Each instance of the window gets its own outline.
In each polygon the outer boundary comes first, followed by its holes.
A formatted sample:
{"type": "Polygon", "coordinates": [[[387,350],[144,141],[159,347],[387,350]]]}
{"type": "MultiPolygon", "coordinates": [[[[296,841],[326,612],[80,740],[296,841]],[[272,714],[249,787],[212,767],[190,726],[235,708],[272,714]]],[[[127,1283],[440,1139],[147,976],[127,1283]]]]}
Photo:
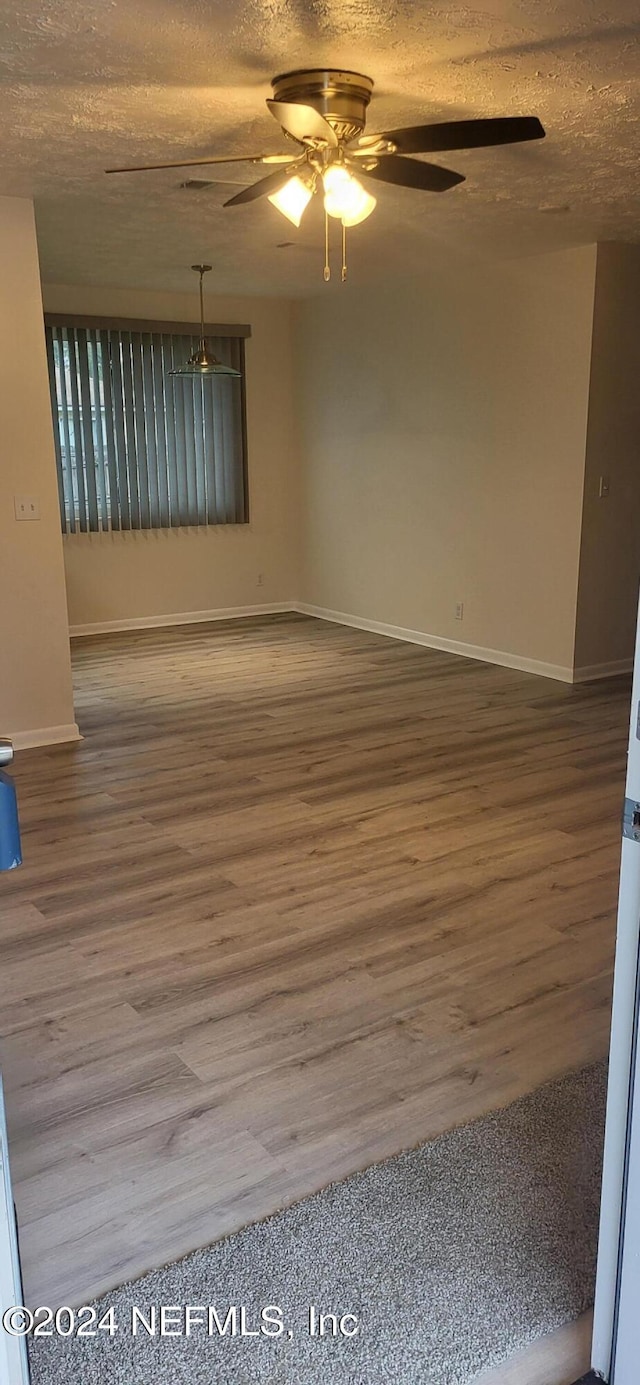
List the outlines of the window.
{"type": "Polygon", "coordinates": [[[248,521],[244,376],[244,340],[249,328],[213,328],[209,339],[217,358],[241,371],[243,377],[172,377],[168,372],[183,365],[198,344],[199,332],[189,324],[99,324],[80,318],[77,324],[46,318],[46,335],[61,515],[63,532],[149,529],[244,523],[248,521]]]}

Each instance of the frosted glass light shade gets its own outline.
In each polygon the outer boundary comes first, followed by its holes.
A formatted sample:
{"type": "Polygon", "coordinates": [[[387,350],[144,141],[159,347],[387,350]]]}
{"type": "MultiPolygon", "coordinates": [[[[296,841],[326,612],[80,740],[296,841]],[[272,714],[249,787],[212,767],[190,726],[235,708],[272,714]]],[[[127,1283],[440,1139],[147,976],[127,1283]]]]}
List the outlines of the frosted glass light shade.
{"type": "Polygon", "coordinates": [[[328,167],[323,175],[323,181],[325,193],[324,202],[325,209],[329,215],[342,221],[343,225],[350,227],[358,224],[369,216],[376,206],[376,198],[369,194],[359,181],[340,164],[333,164],[328,167]]]}
{"type": "Polygon", "coordinates": [[[377,205],[377,199],[364,188],[357,180],[353,179],[357,189],[357,197],[353,197],[351,206],[348,210],[343,212],[341,220],[345,227],[352,227],[367,219],[377,205]]]}
{"type": "Polygon", "coordinates": [[[297,227],[299,227],[302,216],[312,195],[312,188],[297,175],[293,175],[279,191],[269,196],[268,200],[286,217],[297,227]]]}
{"type": "Polygon", "coordinates": [[[209,349],[205,339],[201,339],[198,348],[183,367],[174,369],[168,372],[170,376],[188,376],[201,378],[216,375],[241,376],[241,372],[232,367],[220,362],[209,349]]]}

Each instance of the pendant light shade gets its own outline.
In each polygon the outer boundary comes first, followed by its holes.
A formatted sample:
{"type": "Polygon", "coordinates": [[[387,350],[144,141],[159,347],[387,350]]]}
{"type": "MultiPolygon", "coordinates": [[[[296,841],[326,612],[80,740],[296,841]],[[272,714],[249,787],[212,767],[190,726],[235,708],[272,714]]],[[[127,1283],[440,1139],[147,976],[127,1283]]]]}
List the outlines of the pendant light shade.
{"type": "Polygon", "coordinates": [[[204,334],[204,311],[203,282],[204,274],[212,269],[211,265],[200,264],[191,266],[192,270],[198,273],[200,277],[199,289],[200,293],[200,338],[197,350],[193,353],[184,366],[178,369],[171,370],[168,374],[175,376],[197,378],[203,378],[222,375],[240,377],[241,372],[230,366],[219,361],[210,349],[204,334]]]}

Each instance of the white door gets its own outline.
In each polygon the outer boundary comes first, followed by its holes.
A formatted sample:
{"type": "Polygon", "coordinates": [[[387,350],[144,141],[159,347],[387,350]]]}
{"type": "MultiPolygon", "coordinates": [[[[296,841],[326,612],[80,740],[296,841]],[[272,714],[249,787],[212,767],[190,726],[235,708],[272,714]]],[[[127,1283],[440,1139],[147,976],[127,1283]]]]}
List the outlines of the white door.
{"type": "Polygon", "coordinates": [[[24,1341],[3,1329],[2,1320],[8,1308],[22,1304],[22,1298],[14,1211],[9,1172],[7,1137],[1,1081],[0,1082],[0,1379],[1,1385],[28,1385],[29,1379],[27,1355],[24,1341]]]}
{"type": "Polygon", "coordinates": [[[637,1385],[640,1378],[640,1055],[638,1035],[640,1016],[640,624],[636,647],[630,723],[629,752],[623,833],[605,1149],[592,1362],[594,1370],[612,1385],[637,1385]]]}

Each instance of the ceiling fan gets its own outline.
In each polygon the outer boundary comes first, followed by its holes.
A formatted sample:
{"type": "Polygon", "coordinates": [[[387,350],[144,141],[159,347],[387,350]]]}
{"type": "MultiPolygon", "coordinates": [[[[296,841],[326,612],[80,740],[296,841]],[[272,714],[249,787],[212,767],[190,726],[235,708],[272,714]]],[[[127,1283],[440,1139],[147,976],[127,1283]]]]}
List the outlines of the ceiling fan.
{"type": "Polygon", "coordinates": [[[278,166],[274,170],[226,201],[225,206],[241,205],[265,196],[295,225],[299,227],[303,211],[321,184],[324,192],[325,226],[325,280],[330,278],[328,243],[329,217],[339,220],[342,226],[342,279],[346,278],[346,229],[365,220],[376,207],[376,198],[360,183],[358,175],[375,181],[432,192],[442,192],[464,181],[464,175],[435,164],[406,156],[509,144],[542,138],[546,132],[537,117],[496,117],[425,124],[365,135],[366,114],[374,84],[369,77],[349,71],[326,69],[292,71],[272,79],[274,96],[265,103],[282,128],[285,137],[298,147],[294,152],[187,159],[176,162],[106,170],[115,173],[202,166],[239,162],[278,166]]]}

